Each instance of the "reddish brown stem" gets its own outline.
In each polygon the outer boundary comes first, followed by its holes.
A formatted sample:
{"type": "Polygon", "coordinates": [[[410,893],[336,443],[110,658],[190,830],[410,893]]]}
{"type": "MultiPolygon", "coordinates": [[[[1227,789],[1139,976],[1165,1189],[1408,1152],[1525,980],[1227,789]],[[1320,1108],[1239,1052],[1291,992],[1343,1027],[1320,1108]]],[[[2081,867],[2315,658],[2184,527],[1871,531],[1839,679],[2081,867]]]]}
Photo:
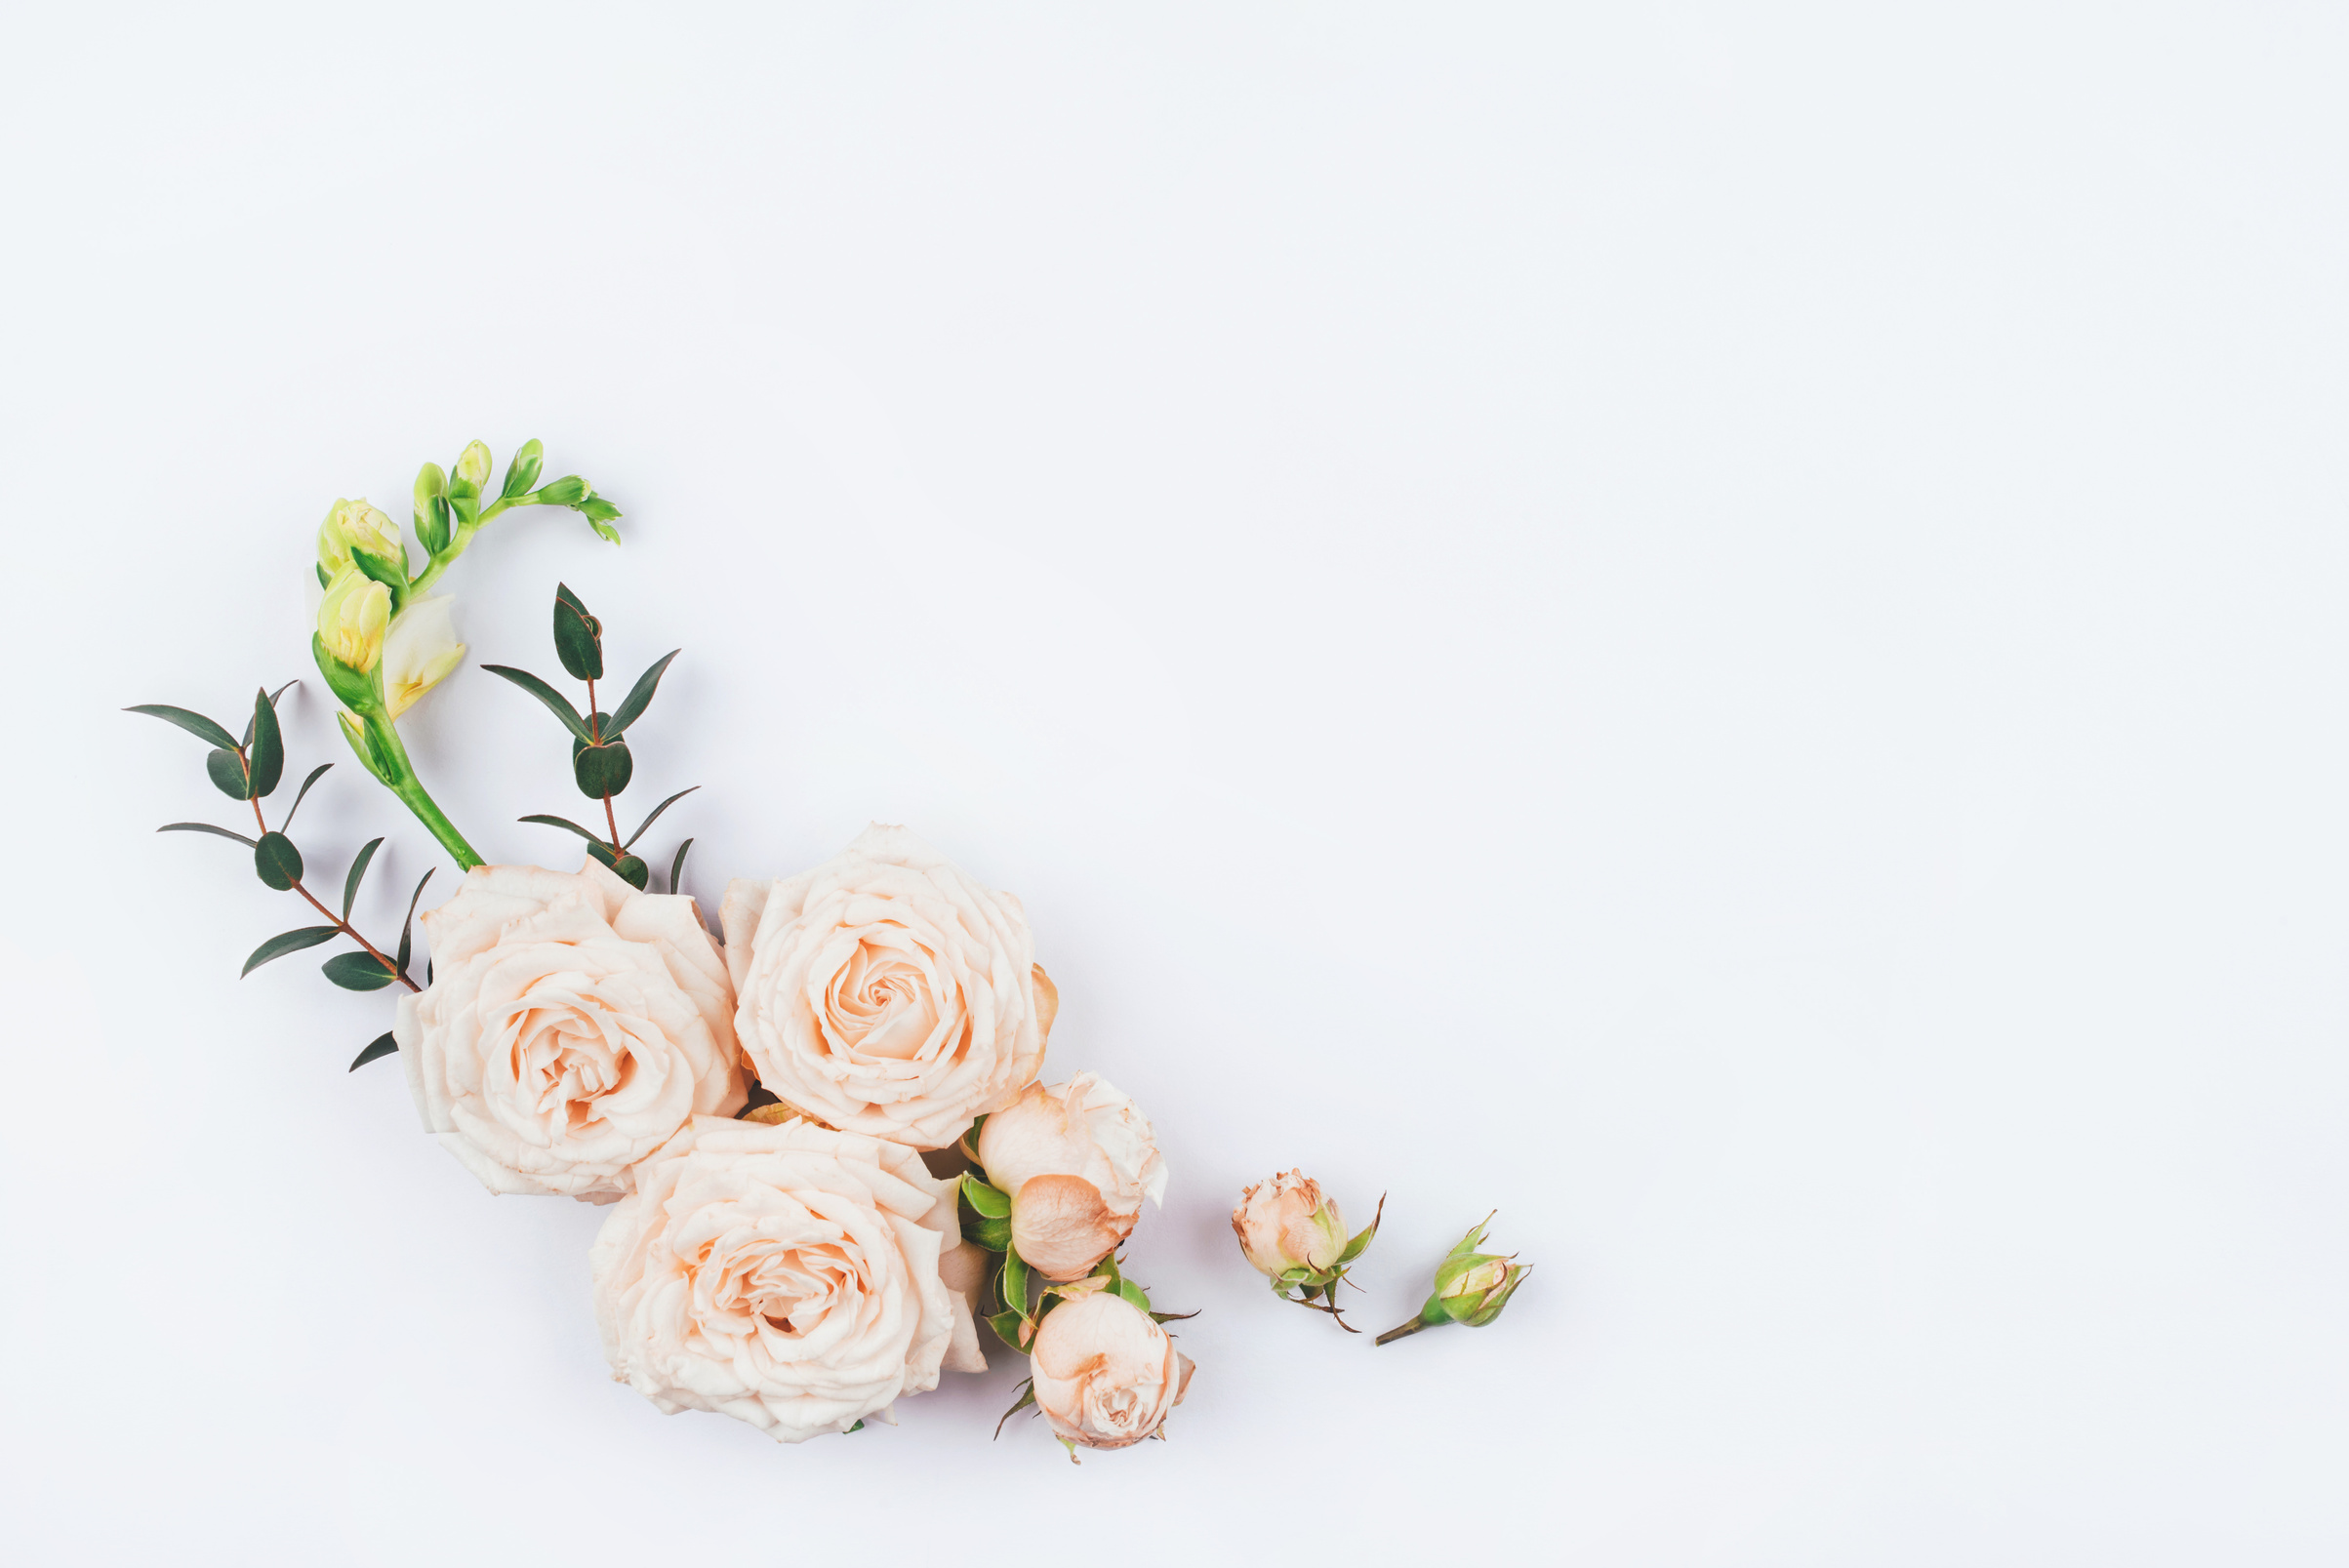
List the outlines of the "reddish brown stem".
{"type": "MultiPolygon", "coordinates": [[[[413,992],[420,992],[422,988],[345,920],[332,911],[311,895],[300,880],[291,883],[292,890],[299,893],[342,933],[355,942],[413,992]]],[[[265,836],[270,831],[256,797],[250,801],[261,832],[265,836]]],[[[249,780],[249,765],[245,763],[245,753],[239,749],[240,765],[244,763],[249,780]]]]}

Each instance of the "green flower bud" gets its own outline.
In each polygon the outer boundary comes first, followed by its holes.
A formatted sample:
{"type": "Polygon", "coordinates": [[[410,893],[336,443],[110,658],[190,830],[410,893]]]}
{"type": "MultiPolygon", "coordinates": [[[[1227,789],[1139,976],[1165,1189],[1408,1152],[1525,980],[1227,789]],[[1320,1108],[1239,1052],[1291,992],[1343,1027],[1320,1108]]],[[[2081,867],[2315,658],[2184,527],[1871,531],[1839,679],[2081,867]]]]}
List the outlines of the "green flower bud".
{"type": "Polygon", "coordinates": [[[390,617],[390,591],[346,561],[329,583],[318,613],[317,628],[322,654],[345,669],[363,675],[373,671],[381,660],[385,636],[390,617]]]}
{"type": "Polygon", "coordinates": [[[355,550],[397,565],[404,580],[406,567],[405,547],[396,524],[363,498],[356,501],[338,500],[323,520],[317,536],[318,565],[330,579],[350,562],[355,550]]]}
{"type": "Polygon", "coordinates": [[[478,495],[486,484],[494,464],[490,449],[482,441],[474,440],[465,449],[456,465],[455,478],[471,487],[473,493],[478,495]]]}
{"type": "Polygon", "coordinates": [[[1531,1266],[1517,1265],[1513,1255],[1506,1257],[1478,1253],[1493,1216],[1472,1228],[1439,1265],[1435,1277],[1435,1289],[1417,1317],[1379,1337],[1380,1346],[1425,1328],[1453,1323],[1481,1328],[1495,1320],[1531,1266]]]}

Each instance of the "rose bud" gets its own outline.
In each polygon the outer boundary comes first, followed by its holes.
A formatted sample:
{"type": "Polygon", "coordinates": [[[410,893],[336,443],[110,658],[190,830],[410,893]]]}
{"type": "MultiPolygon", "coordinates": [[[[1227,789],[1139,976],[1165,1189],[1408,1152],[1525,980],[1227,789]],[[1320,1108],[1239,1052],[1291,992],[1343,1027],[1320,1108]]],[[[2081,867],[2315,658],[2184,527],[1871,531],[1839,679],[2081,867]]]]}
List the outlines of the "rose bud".
{"type": "MultiPolygon", "coordinates": [[[[1233,1228],[1249,1263],[1270,1279],[1276,1296],[1329,1313],[1350,1332],[1335,1305],[1335,1290],[1348,1266],[1360,1256],[1378,1230],[1379,1219],[1351,1240],[1339,1205],[1298,1170],[1247,1187],[1232,1216],[1233,1228]]],[[[1378,1213],[1383,1218],[1383,1195],[1378,1213]]]]}
{"type": "Polygon", "coordinates": [[[1128,1097],[1092,1073],[1079,1073],[1064,1086],[1032,1085],[1008,1106],[988,1116],[979,1133],[976,1153],[990,1183],[1010,1196],[1011,1243],[1023,1261],[1056,1282],[1082,1276],[1131,1233],[1145,1197],[1161,1203],[1168,1174],[1148,1123],[1128,1097]]]}
{"type": "Polygon", "coordinates": [[[1121,1448],[1158,1432],[1170,1409],[1183,1400],[1194,1366],[1151,1314],[1105,1290],[1065,1301],[1044,1315],[1031,1350],[1033,1397],[1063,1444],[1096,1448],[1121,1448]]]}
{"type": "Polygon", "coordinates": [[[1415,1318],[1380,1336],[1375,1343],[1382,1345],[1427,1328],[1455,1322],[1478,1328],[1493,1322],[1531,1266],[1514,1264],[1515,1255],[1499,1256],[1478,1253],[1493,1216],[1472,1228],[1438,1266],[1434,1292],[1415,1318]]]}

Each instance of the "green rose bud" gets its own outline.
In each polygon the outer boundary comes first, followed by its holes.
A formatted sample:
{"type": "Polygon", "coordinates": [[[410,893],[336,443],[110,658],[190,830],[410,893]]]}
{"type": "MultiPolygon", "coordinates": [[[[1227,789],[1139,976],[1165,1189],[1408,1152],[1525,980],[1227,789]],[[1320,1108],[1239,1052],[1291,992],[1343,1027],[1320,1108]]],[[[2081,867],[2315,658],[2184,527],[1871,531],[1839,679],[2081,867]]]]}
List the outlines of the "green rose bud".
{"type": "Polygon", "coordinates": [[[1379,1337],[1376,1343],[1382,1345],[1427,1328],[1454,1323],[1480,1328],[1496,1319],[1531,1266],[1515,1264],[1514,1258],[1478,1253],[1492,1216],[1485,1221],[1471,1229],[1439,1265],[1435,1277],[1435,1289],[1417,1317],[1379,1337]]]}

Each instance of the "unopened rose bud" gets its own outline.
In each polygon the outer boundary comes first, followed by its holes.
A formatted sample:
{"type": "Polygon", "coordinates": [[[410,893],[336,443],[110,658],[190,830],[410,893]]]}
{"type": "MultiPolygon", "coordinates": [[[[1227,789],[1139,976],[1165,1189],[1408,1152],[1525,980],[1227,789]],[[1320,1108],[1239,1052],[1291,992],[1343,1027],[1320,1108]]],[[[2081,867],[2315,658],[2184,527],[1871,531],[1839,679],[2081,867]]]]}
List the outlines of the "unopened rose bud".
{"type": "Polygon", "coordinates": [[[363,499],[355,501],[338,500],[321,524],[317,538],[317,555],[320,568],[329,580],[350,562],[354,551],[362,551],[385,562],[397,565],[404,580],[406,565],[405,548],[398,529],[388,516],[363,499]]]}
{"type": "Polygon", "coordinates": [[[1380,1336],[1376,1343],[1382,1345],[1427,1328],[1452,1323],[1480,1328],[1494,1321],[1532,1266],[1515,1264],[1513,1255],[1499,1256],[1478,1253],[1492,1217],[1488,1215],[1486,1221],[1472,1228],[1439,1265],[1435,1278],[1435,1290],[1416,1318],[1380,1336]]]}
{"type": "Polygon", "coordinates": [[[383,640],[384,690],[387,715],[395,720],[460,664],[467,647],[456,638],[453,625],[454,600],[446,595],[413,600],[390,620],[383,640]]]}
{"type": "Polygon", "coordinates": [[[381,660],[385,636],[390,617],[390,594],[386,586],[365,576],[356,566],[345,563],[330,582],[319,609],[317,626],[322,655],[347,670],[363,676],[373,671],[381,660]]]}
{"type": "Polygon", "coordinates": [[[453,476],[457,480],[471,487],[473,494],[478,495],[486,483],[494,465],[491,452],[485,443],[475,439],[465,448],[456,465],[453,476]]]}
{"type": "Polygon", "coordinates": [[[1247,1262],[1270,1278],[1275,1295],[1328,1312],[1352,1332],[1335,1306],[1335,1293],[1348,1266],[1360,1256],[1377,1231],[1379,1219],[1357,1236],[1350,1236],[1339,1205],[1300,1171],[1291,1171],[1246,1188],[1232,1215],[1232,1226],[1247,1262]]]}
{"type": "Polygon", "coordinates": [[[1063,1301],[1042,1318],[1031,1349],[1033,1398],[1063,1443],[1104,1449],[1122,1448],[1154,1434],[1186,1393],[1194,1363],[1177,1351],[1170,1337],[1151,1315],[1114,1293],[1101,1291],[1063,1301]]]}
{"type": "Polygon", "coordinates": [[[1130,1099],[1091,1073],[1081,1073],[1062,1086],[1032,1085],[1015,1103],[988,1117],[977,1140],[977,1157],[991,1184],[1010,1197],[1011,1245],[1028,1265],[1056,1282],[1077,1279],[1132,1232],[1145,1197],[1161,1203],[1168,1174],[1148,1123],[1130,1099]]]}

